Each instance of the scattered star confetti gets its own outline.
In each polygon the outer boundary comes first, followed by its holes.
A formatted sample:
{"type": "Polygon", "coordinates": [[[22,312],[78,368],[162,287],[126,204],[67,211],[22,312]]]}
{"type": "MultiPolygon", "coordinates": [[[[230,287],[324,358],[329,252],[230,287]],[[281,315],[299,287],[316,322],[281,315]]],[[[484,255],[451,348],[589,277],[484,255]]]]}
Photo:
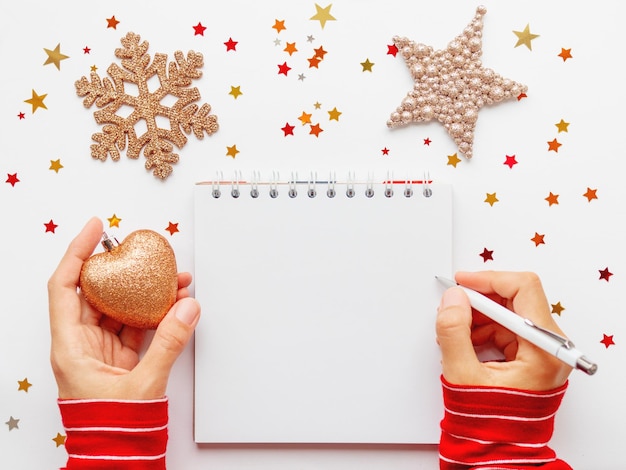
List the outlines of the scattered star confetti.
{"type": "Polygon", "coordinates": [[[320,126],[318,122],[317,124],[311,124],[310,126],[310,130],[309,134],[316,135],[314,136],[319,137],[319,134],[324,131],[323,130],[320,126]]]}
{"type": "Polygon", "coordinates": [[[607,350],[610,346],[615,345],[614,339],[614,335],[609,335],[603,334],[603,339],[599,342],[603,344],[607,350]]]}
{"type": "Polygon", "coordinates": [[[168,226],[165,230],[169,232],[171,237],[174,233],[175,233],[179,232],[178,225],[178,223],[173,223],[170,221],[169,223],[168,221],[168,226]]]}
{"type": "Polygon", "coordinates": [[[455,153],[451,155],[448,155],[448,161],[447,165],[452,165],[455,169],[457,165],[462,160],[458,157],[457,153],[455,153]]]}
{"type": "Polygon", "coordinates": [[[298,74],[298,80],[301,81],[305,81],[303,80],[307,77],[302,73],[298,74]]]}
{"type": "Polygon", "coordinates": [[[483,201],[490,204],[490,206],[493,206],[496,202],[500,202],[499,201],[496,196],[496,193],[487,193],[486,195],[486,199],[483,201]]]}
{"type": "Polygon", "coordinates": [[[423,139],[423,143],[425,146],[429,146],[432,141],[428,138],[424,138],[426,139],[423,139]]]}
{"type": "Polygon", "coordinates": [[[530,239],[535,243],[535,246],[538,246],[542,244],[545,244],[544,237],[545,239],[545,234],[540,234],[536,232],[535,231],[535,235],[530,239]]]}
{"type": "Polygon", "coordinates": [[[91,50],[88,46],[85,46],[83,49],[83,53],[86,54],[90,54],[91,50]]]}
{"type": "Polygon", "coordinates": [[[567,59],[569,59],[573,58],[571,54],[571,49],[569,49],[561,48],[561,52],[557,55],[562,58],[564,63],[567,59]]]}
{"type": "Polygon", "coordinates": [[[234,159],[238,153],[240,153],[241,152],[237,149],[236,145],[232,145],[234,146],[227,146],[227,150],[226,155],[231,157],[234,159]]]}
{"type": "Polygon", "coordinates": [[[506,155],[504,165],[506,165],[510,168],[512,169],[514,165],[518,164],[517,160],[515,155],[506,155]]]}
{"type": "Polygon", "coordinates": [[[294,53],[298,51],[298,50],[296,47],[296,43],[291,43],[287,42],[285,47],[284,50],[286,52],[291,56],[294,53]]]}
{"type": "Polygon", "coordinates": [[[588,187],[586,192],[582,195],[588,199],[588,202],[590,202],[594,199],[598,199],[597,194],[597,189],[592,189],[588,187]]]}
{"type": "Polygon", "coordinates": [[[387,50],[387,55],[391,55],[395,58],[398,52],[398,47],[394,44],[390,44],[392,45],[387,45],[388,51],[387,50]]]}
{"type": "Polygon", "coordinates": [[[335,106],[332,110],[328,111],[329,116],[329,120],[334,120],[339,121],[339,117],[342,113],[340,111],[339,112],[335,106]]]}
{"type": "Polygon", "coordinates": [[[317,57],[323,60],[328,51],[323,50],[323,46],[318,47],[320,48],[316,48],[314,49],[315,55],[315,57],[317,57]]]}
{"type": "Polygon", "coordinates": [[[114,227],[118,227],[119,229],[119,223],[120,223],[122,219],[116,216],[115,212],[112,217],[108,218],[107,219],[109,223],[109,227],[111,228],[114,227]]]}
{"type": "Polygon", "coordinates": [[[69,56],[62,54],[60,50],[60,43],[52,50],[44,48],[44,50],[48,56],[47,60],[46,60],[43,65],[54,64],[59,71],[60,69],[60,62],[69,58],[69,56]]]}
{"type": "Polygon", "coordinates": [[[18,381],[18,391],[23,391],[27,393],[32,385],[28,380],[27,378],[22,379],[24,380],[18,381]]]}
{"type": "Polygon", "coordinates": [[[315,41],[315,37],[312,35],[308,35],[307,38],[307,42],[311,43],[315,41]]]}
{"type": "Polygon", "coordinates": [[[117,20],[114,15],[110,18],[108,18],[106,19],[107,23],[107,28],[109,28],[116,29],[117,25],[121,22],[117,20]]]}
{"type": "Polygon", "coordinates": [[[414,42],[406,38],[394,37],[394,42],[402,54],[414,81],[414,86],[387,122],[388,127],[397,127],[406,125],[412,122],[421,122],[436,119],[442,123],[448,133],[454,140],[460,152],[467,158],[471,158],[473,153],[474,131],[478,117],[478,112],[481,107],[519,96],[527,91],[526,86],[498,75],[493,70],[483,67],[481,59],[482,51],[482,42],[483,16],[486,12],[486,7],[479,6],[472,21],[463,33],[448,43],[446,49],[435,51],[432,47],[414,42]]]}
{"type": "Polygon", "coordinates": [[[613,273],[609,271],[609,269],[608,267],[602,270],[599,270],[600,276],[599,275],[599,280],[604,280],[608,282],[613,273]]]}
{"type": "Polygon", "coordinates": [[[539,35],[530,33],[530,29],[529,24],[527,24],[523,31],[513,31],[518,38],[518,40],[514,47],[518,47],[524,45],[530,50],[532,50],[532,46],[531,41],[539,37],[539,35]]]}
{"type": "Polygon", "coordinates": [[[301,121],[302,125],[309,124],[311,123],[311,120],[312,114],[309,114],[304,111],[303,111],[301,115],[298,119],[301,121]]]}
{"type": "Polygon", "coordinates": [[[557,153],[559,148],[562,144],[558,142],[556,138],[551,141],[548,141],[548,151],[553,151],[557,153]]]}
{"type": "Polygon", "coordinates": [[[382,154],[382,155],[387,156],[389,155],[389,149],[385,147],[381,150],[382,154]]]}
{"type": "Polygon", "coordinates": [[[568,132],[568,127],[570,123],[566,122],[562,119],[561,118],[560,122],[555,124],[555,125],[557,128],[559,133],[562,132],[568,132]]]}
{"type": "Polygon", "coordinates": [[[224,44],[226,47],[226,51],[236,51],[236,47],[238,43],[238,41],[234,41],[232,38],[228,38],[230,39],[226,42],[224,42],[224,44]]]}
{"type": "Polygon", "coordinates": [[[20,182],[19,178],[17,177],[17,173],[13,173],[15,174],[7,174],[7,178],[6,183],[11,184],[12,187],[14,187],[16,183],[20,182]]]}
{"type": "Polygon", "coordinates": [[[482,253],[480,255],[485,263],[488,261],[493,260],[493,250],[489,250],[486,248],[484,248],[482,253]]]}
{"type": "Polygon", "coordinates": [[[6,422],[4,423],[8,426],[8,430],[10,431],[14,429],[19,429],[19,428],[18,424],[20,420],[15,418],[12,416],[10,416],[9,420],[6,422]]]}
{"type": "Polygon", "coordinates": [[[181,51],[174,52],[175,61],[167,62],[167,54],[155,54],[151,63],[148,53],[149,43],[133,32],[129,32],[121,39],[122,47],[115,50],[116,57],[121,60],[122,67],[114,63],[107,69],[110,76],[103,79],[93,72],[90,80],[83,76],[75,84],[77,95],[83,98],[84,107],[89,108],[95,103],[99,110],[94,113],[95,122],[104,126],[103,132],[93,134],[92,138],[96,143],[91,146],[91,157],[104,161],[110,155],[114,162],[120,158],[119,150],[127,147],[127,156],[132,159],[138,158],[142,151],[146,159],[145,170],[153,169],[153,175],[161,179],[167,178],[173,170],[172,164],[178,162],[180,156],[173,152],[173,147],[182,148],[187,142],[186,134],[193,132],[197,139],[204,139],[204,134],[211,135],[218,130],[217,117],[211,113],[211,106],[205,102],[200,108],[194,103],[201,98],[198,88],[189,86],[193,80],[202,76],[203,55],[190,50],[185,57],[181,51]],[[136,84],[140,95],[134,96],[125,93],[124,82],[136,84]],[[124,106],[132,107],[134,112],[125,118],[115,113],[124,106]],[[141,122],[147,124],[147,130],[139,136],[134,126],[141,122]],[[158,77],[159,87],[151,91],[147,85],[150,79],[158,77]],[[157,118],[167,118],[170,128],[159,128],[157,118]],[[163,99],[170,96],[177,98],[171,106],[163,105],[163,99]]]}
{"type": "Polygon", "coordinates": [[[315,56],[311,57],[312,58],[307,59],[309,63],[309,68],[314,68],[312,67],[319,68],[318,66],[321,60],[319,57],[315,56]]]}
{"type": "Polygon", "coordinates": [[[281,20],[275,19],[275,22],[273,26],[271,27],[274,29],[279,33],[284,30],[286,29],[285,24],[285,20],[281,20]]]}
{"type": "Polygon", "coordinates": [[[360,64],[362,67],[362,71],[365,72],[367,71],[372,72],[372,68],[375,64],[371,62],[370,61],[368,57],[365,61],[360,63],[360,64]]]}
{"type": "Polygon", "coordinates": [[[316,10],[316,14],[309,19],[311,20],[315,20],[319,21],[322,29],[325,27],[327,21],[335,21],[336,19],[330,14],[330,10],[332,6],[332,4],[327,5],[326,7],[322,7],[316,3],[315,6],[316,10]]]}
{"type": "Polygon", "coordinates": [[[38,95],[33,88],[32,93],[32,97],[29,99],[23,101],[26,103],[31,104],[32,108],[32,113],[36,113],[34,112],[39,108],[48,109],[44,103],[44,100],[47,96],[47,94],[38,95]]]}
{"type": "Polygon", "coordinates": [[[559,204],[558,199],[559,195],[557,194],[553,194],[551,191],[548,196],[544,199],[549,203],[549,206],[552,206],[554,204],[559,204]]]}
{"type": "Polygon", "coordinates": [[[62,170],[63,166],[61,163],[60,159],[56,159],[58,160],[50,160],[50,165],[49,170],[52,170],[56,172],[54,173],[58,173],[61,168],[62,170]]]}
{"type": "Polygon", "coordinates": [[[561,304],[561,302],[560,301],[555,304],[551,304],[551,313],[555,314],[560,316],[561,314],[565,309],[561,304]]]}
{"type": "Polygon", "coordinates": [[[19,113],[18,113],[17,117],[21,120],[25,119],[25,113],[21,112],[19,113]]]}
{"type": "Polygon", "coordinates": [[[278,70],[279,68],[278,74],[284,74],[286,77],[291,69],[285,61],[283,64],[279,64],[278,66],[278,70]]]}
{"type": "Polygon", "coordinates": [[[58,226],[58,225],[54,223],[52,219],[49,219],[51,220],[47,223],[43,223],[46,228],[45,233],[52,232],[50,233],[55,233],[55,231],[58,226]]]}
{"type": "Polygon", "coordinates": [[[281,128],[284,134],[284,136],[293,135],[294,135],[294,128],[296,127],[291,125],[287,122],[284,127],[281,128]]]}
{"type": "Polygon", "coordinates": [[[207,28],[208,27],[203,26],[201,22],[197,22],[199,23],[197,25],[192,27],[194,30],[194,36],[197,35],[205,36],[204,35],[204,33],[207,28]]]}
{"type": "Polygon", "coordinates": [[[240,89],[240,86],[231,86],[231,91],[228,93],[231,95],[236,99],[243,94],[240,89]]]}
{"type": "Polygon", "coordinates": [[[99,68],[95,65],[93,65],[90,67],[90,71],[92,72],[96,72],[98,69],[99,68]]]}
{"type": "Polygon", "coordinates": [[[57,433],[56,437],[52,438],[52,439],[55,443],[57,448],[65,444],[66,438],[66,436],[59,433],[57,433]]]}

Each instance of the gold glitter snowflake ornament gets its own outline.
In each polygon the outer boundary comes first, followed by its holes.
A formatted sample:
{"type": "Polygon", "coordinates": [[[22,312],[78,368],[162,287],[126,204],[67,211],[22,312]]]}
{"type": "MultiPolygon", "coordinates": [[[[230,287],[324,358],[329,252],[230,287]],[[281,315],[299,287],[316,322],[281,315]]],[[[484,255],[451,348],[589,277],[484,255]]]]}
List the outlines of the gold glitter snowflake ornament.
{"type": "Polygon", "coordinates": [[[387,122],[390,128],[398,127],[414,122],[428,121],[435,119],[442,123],[457,145],[460,152],[469,159],[473,153],[474,131],[478,116],[478,112],[481,107],[519,96],[527,91],[527,86],[502,77],[489,68],[484,68],[480,59],[482,52],[482,35],[483,23],[482,18],[486,11],[485,7],[479,6],[472,21],[463,32],[450,42],[446,49],[434,51],[432,47],[414,42],[406,38],[394,37],[394,43],[401,52],[414,80],[414,86],[387,122]]]}
{"type": "Polygon", "coordinates": [[[201,78],[202,73],[199,69],[203,66],[203,55],[190,50],[186,58],[181,51],[174,52],[175,61],[167,62],[167,55],[156,53],[152,62],[147,52],[150,43],[141,40],[140,35],[130,32],[120,40],[123,46],[115,50],[115,56],[121,60],[122,68],[115,63],[111,64],[107,71],[110,78],[101,79],[96,72],[91,72],[91,82],[84,76],[75,83],[77,95],[84,98],[83,105],[89,109],[94,103],[100,109],[94,112],[95,122],[103,125],[102,132],[93,134],[92,139],[97,143],[91,145],[91,157],[104,161],[109,154],[114,161],[120,160],[120,153],[128,143],[127,157],[137,159],[142,151],[147,160],[145,164],[146,169],[153,169],[154,176],[165,179],[172,173],[172,165],[180,159],[173,151],[173,145],[180,149],[187,143],[187,137],[182,133],[190,134],[192,130],[197,139],[203,139],[205,131],[209,136],[218,130],[217,116],[210,114],[211,106],[205,103],[199,109],[195,102],[201,98],[198,88],[190,87],[193,79],[201,78]],[[158,127],[161,120],[169,120],[170,129],[158,127]],[[127,117],[117,113],[129,107],[132,111],[127,117]],[[142,125],[146,131],[137,136],[136,124],[142,125]],[[158,87],[154,88],[157,81],[152,79],[158,77],[158,87]]]}

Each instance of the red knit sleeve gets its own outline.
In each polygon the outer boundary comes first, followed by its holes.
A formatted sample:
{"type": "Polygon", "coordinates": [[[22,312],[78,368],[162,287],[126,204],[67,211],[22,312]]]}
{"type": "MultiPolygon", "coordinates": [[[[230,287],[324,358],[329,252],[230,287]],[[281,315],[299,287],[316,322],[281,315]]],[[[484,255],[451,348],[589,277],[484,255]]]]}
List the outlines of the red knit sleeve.
{"type": "Polygon", "coordinates": [[[157,400],[134,401],[94,400],[57,400],[66,434],[65,446],[68,453],[67,470],[115,469],[120,470],[165,470],[165,454],[167,443],[168,406],[166,398],[157,400]]]}
{"type": "Polygon", "coordinates": [[[571,470],[569,465],[556,457],[555,452],[547,445],[552,436],[555,416],[567,387],[567,383],[557,389],[539,392],[496,387],[474,386],[461,386],[450,384],[442,377],[444,408],[444,417],[441,423],[440,456],[440,470],[477,470],[483,468],[514,469],[571,470]]]}

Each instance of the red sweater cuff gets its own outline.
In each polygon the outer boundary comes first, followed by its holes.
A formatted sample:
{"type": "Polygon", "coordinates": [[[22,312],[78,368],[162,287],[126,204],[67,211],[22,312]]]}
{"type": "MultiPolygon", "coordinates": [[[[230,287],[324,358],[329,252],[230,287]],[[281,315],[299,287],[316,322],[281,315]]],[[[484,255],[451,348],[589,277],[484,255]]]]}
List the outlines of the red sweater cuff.
{"type": "Polygon", "coordinates": [[[440,461],[440,469],[463,469],[481,465],[497,465],[501,468],[526,468],[525,465],[534,466],[547,465],[540,468],[561,469],[570,469],[569,465],[557,459],[553,450],[548,447],[548,443],[552,436],[555,416],[567,388],[567,383],[560,387],[549,391],[530,391],[499,387],[453,385],[442,378],[444,409],[444,417],[441,422],[440,461]]]}
{"type": "Polygon", "coordinates": [[[68,453],[67,470],[115,469],[120,470],[164,470],[167,441],[168,407],[167,398],[153,400],[128,401],[108,400],[57,400],[66,434],[65,446],[68,453]]]}

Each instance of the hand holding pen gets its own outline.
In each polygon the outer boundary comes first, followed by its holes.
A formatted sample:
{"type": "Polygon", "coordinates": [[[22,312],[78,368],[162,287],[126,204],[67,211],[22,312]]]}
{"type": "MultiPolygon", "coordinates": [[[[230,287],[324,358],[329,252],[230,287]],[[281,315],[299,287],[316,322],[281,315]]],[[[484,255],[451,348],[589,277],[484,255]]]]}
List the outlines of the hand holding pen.
{"type": "MultiPolygon", "coordinates": [[[[560,386],[565,383],[572,368],[561,360],[472,308],[468,295],[462,287],[450,287],[443,295],[437,316],[437,340],[441,348],[443,376],[450,383],[507,387],[530,390],[549,390],[560,386]],[[480,362],[473,348],[491,343],[503,354],[504,361],[494,361],[480,362]]],[[[540,279],[533,273],[499,272],[458,272],[454,280],[460,285],[483,294],[529,321],[527,326],[553,333],[559,337],[566,338],[553,318],[540,279]]]]}

